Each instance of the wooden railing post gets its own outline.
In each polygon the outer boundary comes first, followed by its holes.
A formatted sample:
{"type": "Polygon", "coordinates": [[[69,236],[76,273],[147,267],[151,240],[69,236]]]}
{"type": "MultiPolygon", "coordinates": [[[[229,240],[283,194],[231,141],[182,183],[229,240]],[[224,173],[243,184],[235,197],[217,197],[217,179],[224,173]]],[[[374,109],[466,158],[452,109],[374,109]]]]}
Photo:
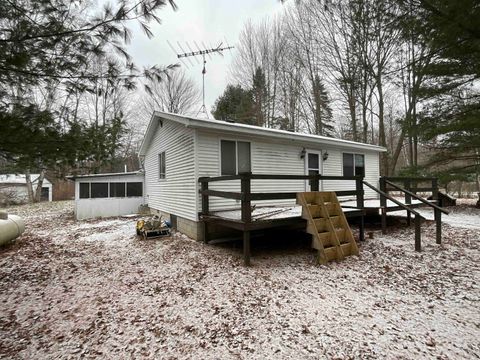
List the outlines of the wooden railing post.
{"type": "Polygon", "coordinates": [[[241,173],[241,192],[242,196],[241,201],[241,219],[244,224],[243,239],[243,246],[244,264],[249,267],[250,264],[250,258],[251,254],[250,249],[250,232],[248,229],[251,222],[252,217],[251,200],[251,173],[241,173]]]}
{"type": "Polygon", "coordinates": [[[311,187],[311,191],[319,191],[319,175],[317,174],[313,174],[315,175],[311,175],[310,179],[311,187]]]}
{"type": "MultiPolygon", "coordinates": [[[[439,179],[435,178],[433,179],[432,180],[432,197],[433,199],[438,201],[439,199],[439,195],[438,180],[439,179]]],[[[442,206],[443,205],[438,202],[436,203],[440,206],[442,206]]]]}
{"type": "MultiPolygon", "coordinates": [[[[409,205],[410,203],[411,205],[412,201],[410,194],[406,193],[405,194],[405,204],[409,205]]],[[[406,179],[404,182],[404,185],[407,190],[411,191],[411,184],[410,179],[406,179]]],[[[407,211],[407,225],[410,226],[411,224],[411,212],[409,211],[407,211]]]]}
{"type": "MultiPolygon", "coordinates": [[[[382,231],[383,234],[386,234],[387,230],[387,221],[386,217],[387,209],[387,198],[382,194],[380,194],[381,215],[382,231]]],[[[380,180],[380,190],[384,193],[388,195],[386,187],[386,181],[385,177],[381,176],[379,182],[380,180]]]]}
{"type": "Polygon", "coordinates": [[[364,201],[363,176],[357,176],[356,181],[356,194],[357,208],[362,209],[362,215],[360,219],[359,234],[359,238],[360,242],[365,240],[364,233],[365,232],[364,217],[363,213],[364,209],[364,201]]]}
{"type": "MultiPolygon", "coordinates": [[[[201,197],[202,215],[208,215],[209,213],[209,197],[208,195],[203,193],[203,192],[208,190],[208,182],[206,181],[202,181],[202,178],[200,178],[199,181],[201,185],[201,197]]],[[[209,239],[208,238],[208,223],[207,221],[203,221],[203,239],[204,243],[208,243],[209,239]]]]}
{"type": "Polygon", "coordinates": [[[201,179],[199,180],[201,183],[201,189],[202,193],[201,196],[202,214],[207,215],[208,215],[209,211],[209,196],[203,193],[203,192],[208,190],[208,182],[206,181],[202,181],[201,179]]]}
{"type": "Polygon", "coordinates": [[[415,251],[420,252],[421,250],[421,219],[419,215],[415,215],[415,251]]]}

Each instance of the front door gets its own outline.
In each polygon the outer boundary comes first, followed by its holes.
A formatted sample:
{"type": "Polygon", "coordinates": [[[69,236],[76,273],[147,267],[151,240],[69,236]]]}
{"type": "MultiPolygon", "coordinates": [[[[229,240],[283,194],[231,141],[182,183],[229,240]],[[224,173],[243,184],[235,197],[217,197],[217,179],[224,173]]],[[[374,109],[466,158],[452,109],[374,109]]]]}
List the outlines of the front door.
{"type": "MultiPolygon", "coordinates": [[[[319,151],[307,151],[305,159],[305,171],[306,175],[320,174],[321,172],[321,152],[319,151]]],[[[311,181],[307,181],[306,188],[307,191],[311,191],[312,186],[311,181]]]]}

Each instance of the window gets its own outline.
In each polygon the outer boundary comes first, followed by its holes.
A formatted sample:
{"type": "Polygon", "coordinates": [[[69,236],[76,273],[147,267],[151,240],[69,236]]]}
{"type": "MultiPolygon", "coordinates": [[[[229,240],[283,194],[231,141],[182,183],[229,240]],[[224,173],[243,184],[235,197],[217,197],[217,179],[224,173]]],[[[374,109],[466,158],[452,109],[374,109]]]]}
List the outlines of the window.
{"type": "Polygon", "coordinates": [[[159,179],[165,179],[166,177],[166,161],[165,152],[163,152],[159,154],[159,179]]]}
{"type": "Polygon", "coordinates": [[[125,197],[125,183],[123,182],[113,182],[115,183],[110,183],[110,197],[125,197]]]}
{"type": "Polygon", "coordinates": [[[141,182],[130,182],[128,183],[127,184],[127,197],[139,197],[143,196],[143,183],[141,182]]]}
{"type": "Polygon", "coordinates": [[[365,168],[364,155],[360,154],[343,153],[343,176],[365,176],[365,168]]]}
{"type": "Polygon", "coordinates": [[[108,183],[91,183],[91,192],[90,197],[93,198],[107,198],[109,194],[108,187],[108,183]]]}
{"type": "Polygon", "coordinates": [[[249,142],[221,140],[221,175],[235,175],[239,173],[251,171],[251,151],[249,142]]]}
{"type": "Polygon", "coordinates": [[[80,199],[90,198],[90,183],[80,183],[80,199]]]}

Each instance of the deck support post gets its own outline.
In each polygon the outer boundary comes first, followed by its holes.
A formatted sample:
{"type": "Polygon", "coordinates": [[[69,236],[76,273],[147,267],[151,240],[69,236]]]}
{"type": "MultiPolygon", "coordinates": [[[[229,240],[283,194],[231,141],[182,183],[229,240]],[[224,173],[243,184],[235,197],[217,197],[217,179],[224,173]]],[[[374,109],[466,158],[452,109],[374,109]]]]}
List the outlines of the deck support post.
{"type": "MultiPolygon", "coordinates": [[[[364,197],[363,180],[363,176],[357,176],[356,181],[356,192],[357,208],[361,209],[364,213],[364,197]]],[[[363,213],[360,219],[360,221],[359,232],[360,230],[359,239],[360,241],[364,241],[365,239],[364,233],[365,229],[364,216],[363,213]]]]}
{"type": "Polygon", "coordinates": [[[365,227],[364,216],[363,214],[360,218],[359,233],[359,241],[363,242],[364,240],[365,242],[365,227]]]}
{"type": "Polygon", "coordinates": [[[421,250],[421,219],[419,215],[415,215],[415,251],[420,252],[421,250]]]}
{"type": "MultiPolygon", "coordinates": [[[[208,183],[207,181],[203,181],[202,182],[200,178],[199,181],[201,181],[201,189],[202,192],[201,197],[202,215],[208,215],[209,211],[209,196],[203,193],[203,191],[207,191],[208,189],[208,183]]],[[[208,243],[208,226],[206,221],[204,221],[203,224],[203,239],[204,243],[208,243]]]]}
{"type": "Polygon", "coordinates": [[[241,219],[243,223],[244,228],[243,233],[243,244],[244,262],[245,266],[250,266],[250,232],[248,228],[251,223],[252,218],[251,199],[251,172],[247,172],[245,173],[241,173],[241,192],[242,196],[241,203],[241,219]]]}
{"type": "Polygon", "coordinates": [[[441,244],[442,240],[442,236],[441,217],[441,211],[435,208],[434,211],[434,217],[436,224],[436,242],[437,244],[441,244]]]}
{"type": "MultiPolygon", "coordinates": [[[[386,235],[387,229],[387,221],[386,217],[387,213],[387,198],[382,194],[380,194],[381,217],[382,229],[382,233],[386,235]]],[[[380,183],[380,189],[383,193],[388,194],[387,192],[386,185],[386,180],[384,176],[382,176],[379,181],[380,183]]]]}

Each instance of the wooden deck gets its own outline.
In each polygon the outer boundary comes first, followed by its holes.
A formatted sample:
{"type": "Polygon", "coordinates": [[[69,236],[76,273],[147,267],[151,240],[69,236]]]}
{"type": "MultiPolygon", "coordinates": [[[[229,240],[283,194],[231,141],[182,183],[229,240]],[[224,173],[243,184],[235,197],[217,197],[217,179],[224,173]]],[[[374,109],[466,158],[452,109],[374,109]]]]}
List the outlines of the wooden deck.
{"type": "Polygon", "coordinates": [[[312,192],[319,191],[321,180],[347,181],[354,182],[353,189],[349,190],[335,191],[337,197],[353,197],[356,199],[342,202],[341,206],[347,218],[359,217],[360,241],[364,240],[364,217],[367,212],[380,212],[382,220],[382,231],[386,233],[387,224],[386,216],[389,211],[407,210],[408,225],[413,214],[415,222],[415,250],[421,251],[421,234],[420,227],[423,216],[414,209],[420,206],[429,206],[435,209],[436,233],[437,243],[441,244],[441,214],[449,212],[437,205],[438,193],[437,178],[405,178],[383,177],[379,179],[380,189],[364,180],[362,176],[326,176],[318,174],[308,175],[288,175],[243,173],[238,175],[199,178],[202,207],[199,217],[204,224],[204,240],[207,244],[211,240],[209,234],[210,224],[215,224],[243,232],[243,244],[245,265],[250,265],[250,240],[251,232],[257,230],[287,226],[291,228],[306,228],[306,220],[301,217],[301,207],[295,205],[279,206],[260,206],[259,202],[271,200],[291,200],[297,198],[297,192],[267,193],[252,192],[252,180],[262,179],[271,181],[302,180],[309,181],[312,192]],[[216,211],[211,211],[209,201],[210,197],[217,197],[236,200],[241,202],[240,209],[216,211]],[[240,191],[222,191],[209,189],[209,184],[213,182],[230,181],[234,180],[240,181],[240,191]],[[379,199],[364,199],[364,187],[368,187],[379,194],[379,199]],[[434,200],[425,200],[415,193],[430,191],[434,200]],[[405,194],[404,200],[397,199],[389,195],[389,191],[395,191],[405,194]],[[428,186],[419,186],[429,181],[428,186]],[[404,187],[397,184],[401,183],[404,187]]]}

